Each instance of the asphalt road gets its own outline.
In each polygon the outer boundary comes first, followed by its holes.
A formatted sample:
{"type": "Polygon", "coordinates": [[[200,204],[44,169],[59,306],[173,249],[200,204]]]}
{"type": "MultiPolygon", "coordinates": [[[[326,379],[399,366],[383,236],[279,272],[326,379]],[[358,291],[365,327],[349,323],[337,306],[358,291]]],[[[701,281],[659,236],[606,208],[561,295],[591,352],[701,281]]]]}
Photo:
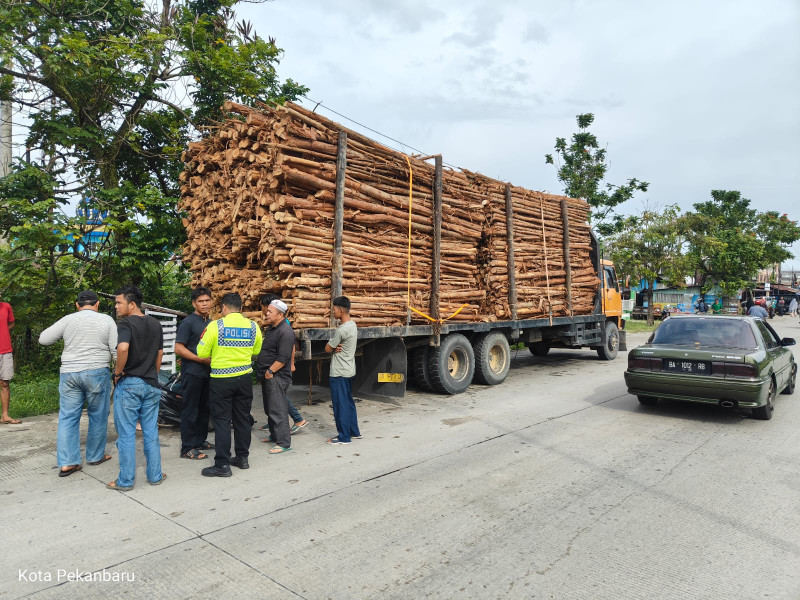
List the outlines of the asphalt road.
{"type": "MultiPolygon", "coordinates": [[[[455,398],[411,392],[401,403],[359,402],[358,409],[364,439],[343,447],[326,446],[323,441],[335,431],[325,389],[311,391],[312,406],[305,406],[308,389],[293,389],[293,398],[312,424],[293,438],[293,452],[267,456],[268,446],[254,439],[249,468],[226,480],[200,477],[203,462],[178,459],[179,434],[162,429],[162,451],[167,480],[159,487],[147,486],[140,460],[136,489],[128,493],[109,491],[102,485],[116,476],[116,448],[108,444],[115,460],[62,479],[55,471],[55,416],[29,419],[20,427],[0,426],[0,542],[0,598],[336,598],[471,598],[702,599],[800,598],[800,397],[779,396],[772,421],[756,421],[743,412],[669,402],[645,408],[624,387],[625,352],[614,362],[599,361],[591,351],[554,351],[543,360],[520,350],[505,385],[472,388],[455,398]]],[[[800,338],[800,323],[785,316],[772,321],[781,335],[800,338]]],[[[644,334],[628,336],[630,348],[643,341],[644,334]]],[[[264,423],[258,399],[253,414],[264,423]]]]}

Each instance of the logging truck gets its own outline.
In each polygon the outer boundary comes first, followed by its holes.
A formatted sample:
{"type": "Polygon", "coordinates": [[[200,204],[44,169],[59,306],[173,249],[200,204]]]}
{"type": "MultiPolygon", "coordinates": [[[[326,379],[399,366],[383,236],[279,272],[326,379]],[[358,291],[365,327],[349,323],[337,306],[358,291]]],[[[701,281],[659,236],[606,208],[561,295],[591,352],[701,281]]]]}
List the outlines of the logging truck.
{"type": "MultiPolygon", "coordinates": [[[[501,321],[440,323],[387,327],[358,327],[357,374],[353,382],[353,395],[369,398],[403,397],[410,377],[424,391],[446,394],[457,394],[465,391],[470,384],[500,385],[509,374],[512,345],[524,344],[534,356],[543,357],[553,348],[577,349],[587,347],[595,349],[600,360],[613,360],[621,349],[627,351],[619,280],[613,263],[601,257],[596,238],[592,235],[592,257],[600,284],[596,294],[594,308],[590,314],[501,321]]],[[[331,328],[309,328],[296,331],[300,346],[294,384],[327,383],[327,365],[319,369],[330,358],[323,349],[335,330],[331,328]]],[[[514,288],[512,276],[511,294],[514,288]]]]}
{"type": "Polygon", "coordinates": [[[209,287],[216,300],[232,290],[242,294],[246,317],[260,319],[259,299],[264,292],[278,293],[290,306],[289,317],[298,338],[294,383],[327,383],[326,343],[333,335],[332,299],[343,294],[351,298],[359,336],[354,393],[361,396],[402,397],[411,378],[424,390],[457,395],[473,383],[497,386],[509,375],[512,345],[524,344],[536,356],[545,356],[552,347],[596,349],[601,359],[612,360],[625,345],[619,286],[613,264],[603,259],[588,222],[589,205],[581,200],[529,190],[464,169],[444,168],[441,154],[423,157],[400,153],[294,103],[253,108],[226,101],[224,110],[239,114],[184,151],[185,170],[181,174],[181,203],[187,235],[183,256],[193,273],[192,285],[209,287]]]}

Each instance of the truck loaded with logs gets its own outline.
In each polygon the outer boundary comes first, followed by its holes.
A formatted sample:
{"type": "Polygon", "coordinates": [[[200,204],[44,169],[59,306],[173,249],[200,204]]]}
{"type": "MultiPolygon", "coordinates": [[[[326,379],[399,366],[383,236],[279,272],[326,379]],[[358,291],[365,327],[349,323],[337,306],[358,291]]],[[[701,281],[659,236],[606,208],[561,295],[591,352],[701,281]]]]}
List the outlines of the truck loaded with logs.
{"type": "Polygon", "coordinates": [[[332,298],[343,294],[351,298],[351,313],[358,326],[359,346],[354,395],[402,397],[409,375],[425,390],[454,394],[462,392],[472,383],[502,384],[510,368],[511,344],[524,343],[535,356],[545,356],[552,347],[595,348],[600,358],[611,361],[625,345],[619,286],[613,264],[602,259],[588,222],[589,207],[584,201],[520,188],[464,169],[444,168],[441,156],[411,156],[400,153],[293,103],[252,108],[229,102],[224,105],[233,117],[184,152],[185,171],[180,175],[187,241],[182,256],[193,272],[193,284],[210,287],[216,300],[233,290],[243,296],[245,316],[260,320],[259,299],[266,292],[278,293],[290,307],[288,315],[300,343],[294,383],[325,383],[327,377],[325,345],[333,333],[332,298]]]}

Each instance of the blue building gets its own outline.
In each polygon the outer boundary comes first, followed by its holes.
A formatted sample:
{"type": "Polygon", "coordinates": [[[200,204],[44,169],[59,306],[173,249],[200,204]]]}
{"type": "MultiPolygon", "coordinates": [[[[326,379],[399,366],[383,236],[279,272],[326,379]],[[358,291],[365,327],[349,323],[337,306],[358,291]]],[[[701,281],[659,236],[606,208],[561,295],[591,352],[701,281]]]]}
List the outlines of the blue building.
{"type": "Polygon", "coordinates": [[[90,198],[85,198],[77,205],[75,213],[79,224],[78,231],[71,231],[62,234],[67,244],[59,245],[57,249],[62,252],[69,251],[75,251],[86,254],[93,254],[99,252],[110,234],[104,225],[104,221],[108,216],[108,211],[100,210],[91,206],[90,198]]]}

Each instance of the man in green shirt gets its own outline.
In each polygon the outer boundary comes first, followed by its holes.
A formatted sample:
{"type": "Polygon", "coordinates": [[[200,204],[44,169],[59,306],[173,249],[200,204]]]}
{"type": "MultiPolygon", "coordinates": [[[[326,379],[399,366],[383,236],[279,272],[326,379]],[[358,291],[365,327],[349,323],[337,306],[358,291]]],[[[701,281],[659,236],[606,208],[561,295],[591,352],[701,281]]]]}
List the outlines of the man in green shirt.
{"type": "Polygon", "coordinates": [[[202,469],[202,475],[209,477],[230,477],[232,473],[230,468],[231,464],[243,469],[249,468],[248,460],[251,437],[251,424],[250,413],[253,399],[251,378],[253,357],[259,354],[262,344],[262,334],[259,327],[241,314],[242,300],[238,293],[228,293],[222,299],[222,318],[209,323],[197,346],[197,356],[201,358],[211,357],[211,367],[209,391],[209,406],[215,422],[215,465],[202,469]],[[231,459],[231,421],[234,429],[235,456],[231,459]]]}
{"type": "Polygon", "coordinates": [[[327,440],[327,444],[349,444],[353,438],[362,439],[357,420],[357,413],[351,387],[351,382],[356,373],[355,362],[355,352],[357,344],[357,326],[350,316],[350,301],[345,295],[333,299],[333,314],[341,323],[327,345],[325,350],[332,353],[329,384],[338,436],[327,440]]]}

